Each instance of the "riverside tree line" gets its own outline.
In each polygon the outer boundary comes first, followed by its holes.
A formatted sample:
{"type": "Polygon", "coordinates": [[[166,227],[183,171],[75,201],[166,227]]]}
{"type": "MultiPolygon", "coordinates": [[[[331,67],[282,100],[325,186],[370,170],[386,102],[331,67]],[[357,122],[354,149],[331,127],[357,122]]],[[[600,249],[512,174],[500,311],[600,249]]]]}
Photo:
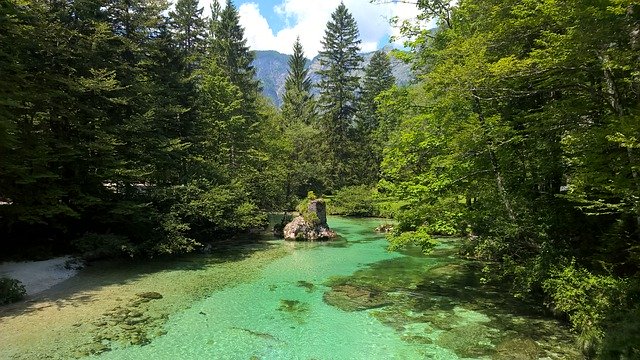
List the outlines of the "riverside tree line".
{"type": "Polygon", "coordinates": [[[421,18],[400,24],[410,50],[396,54],[412,62],[417,78],[409,87],[395,87],[387,55],[376,53],[362,78],[355,75],[362,65],[357,24],[343,3],[333,13],[322,42],[319,96],[314,98],[302,46],[295,42],[282,109],[276,109],[262,97],[235,6],[228,0],[224,9],[214,0],[211,18],[204,18],[196,0],[179,0],[171,11],[165,1],[80,0],[76,1],[3,0],[0,4],[0,223],[4,247],[15,252],[25,248],[76,250],[96,255],[154,255],[187,252],[225,235],[263,226],[265,211],[290,208],[309,191],[335,195],[331,202],[338,212],[354,215],[393,215],[400,221],[389,238],[393,247],[414,243],[430,249],[434,235],[465,235],[464,255],[488,261],[487,280],[510,281],[514,295],[538,300],[568,320],[579,334],[585,356],[609,359],[640,358],[640,161],[640,6],[633,0],[572,1],[416,0],[421,18]],[[423,25],[437,18],[436,30],[423,25]]]}
{"type": "Polygon", "coordinates": [[[314,98],[301,42],[295,42],[283,108],[277,109],[263,97],[237,11],[232,1],[212,3],[211,16],[205,18],[197,0],[179,0],[172,9],[165,0],[108,1],[104,0],[4,1],[0,2],[0,92],[0,230],[7,255],[29,252],[48,257],[52,252],[79,251],[92,256],[150,256],[191,252],[206,242],[265,225],[267,211],[292,208],[310,190],[327,193],[346,185],[376,182],[377,163],[369,158],[366,145],[376,126],[372,98],[393,84],[388,57],[377,52],[362,81],[353,73],[362,67],[356,22],[342,4],[329,23],[325,36],[319,100],[314,98]]]}

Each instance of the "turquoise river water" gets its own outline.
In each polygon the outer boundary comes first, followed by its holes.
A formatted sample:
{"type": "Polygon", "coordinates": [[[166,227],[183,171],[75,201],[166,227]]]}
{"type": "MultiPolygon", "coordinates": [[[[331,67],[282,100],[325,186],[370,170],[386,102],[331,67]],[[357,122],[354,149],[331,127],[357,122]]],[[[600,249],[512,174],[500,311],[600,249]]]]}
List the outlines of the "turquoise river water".
{"type": "Polygon", "coordinates": [[[451,254],[441,252],[426,256],[386,252],[386,240],[372,231],[379,221],[331,218],[329,223],[346,241],[320,246],[298,245],[298,249],[262,269],[261,276],[254,281],[215,292],[187,310],[173,316],[166,325],[167,334],[142,347],[135,346],[103,353],[103,359],[416,359],[489,358],[499,356],[506,358],[529,356],[567,358],[571,353],[570,337],[557,324],[531,314],[512,314],[513,309],[496,309],[496,302],[487,302],[485,308],[469,303],[455,291],[450,294],[440,286],[433,286],[434,293],[419,290],[423,280],[420,275],[438,267],[452,272],[441,276],[463,287],[455,290],[463,292],[474,283],[474,279],[464,279],[470,284],[461,284],[455,276],[465,276],[451,254]],[[328,281],[348,280],[355,275],[354,281],[380,287],[390,283],[391,300],[399,304],[362,311],[346,311],[323,302],[323,294],[329,290],[328,281]],[[423,307],[422,301],[433,302],[433,308],[423,307]]]}
{"type": "MultiPolygon", "coordinates": [[[[564,325],[544,315],[541,309],[513,298],[498,285],[485,284],[481,277],[483,265],[456,257],[455,239],[443,240],[430,255],[422,255],[419,251],[387,252],[385,237],[372,231],[382,220],[329,217],[329,225],[342,236],[338,241],[322,244],[270,242],[270,247],[259,251],[287,250],[252,269],[251,261],[241,270],[255,273],[195,297],[185,306],[177,306],[152,324],[155,335],[118,344],[116,335],[97,337],[99,350],[83,353],[90,359],[172,359],[508,359],[579,359],[574,337],[564,325]]],[[[147,317],[130,312],[126,324],[108,321],[72,325],[89,332],[110,331],[114,333],[135,329],[136,321],[144,322],[147,317]]],[[[172,272],[162,271],[163,277],[174,276],[177,282],[183,279],[179,274],[199,274],[197,270],[183,267],[172,272]]],[[[164,298],[133,305],[160,304],[171,297],[165,294],[164,298]]],[[[206,265],[212,269],[219,265],[217,261],[206,265]]],[[[137,329],[140,337],[145,331],[137,329]]]]}

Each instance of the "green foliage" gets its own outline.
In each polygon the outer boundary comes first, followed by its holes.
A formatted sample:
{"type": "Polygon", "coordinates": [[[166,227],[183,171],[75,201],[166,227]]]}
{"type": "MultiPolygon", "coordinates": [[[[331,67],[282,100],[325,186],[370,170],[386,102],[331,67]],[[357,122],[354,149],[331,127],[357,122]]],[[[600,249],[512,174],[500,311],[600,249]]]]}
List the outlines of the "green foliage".
{"type": "Polygon", "coordinates": [[[389,57],[384,51],[376,51],[373,55],[367,67],[364,69],[365,73],[363,78],[357,117],[357,129],[365,137],[374,132],[379,127],[379,122],[377,110],[378,106],[376,99],[381,93],[390,89],[395,83],[395,79],[392,73],[391,65],[389,57]]]}
{"type": "Polygon", "coordinates": [[[247,41],[244,37],[244,29],[240,26],[238,10],[231,0],[227,0],[226,7],[222,10],[213,14],[217,16],[212,18],[210,27],[212,31],[209,41],[209,47],[210,57],[215,60],[233,85],[237,86],[241,93],[243,115],[250,117],[256,113],[255,102],[258,97],[260,86],[255,77],[256,71],[252,64],[254,59],[254,55],[250,50],[246,43],[247,41]]]}
{"type": "Polygon", "coordinates": [[[132,256],[135,254],[135,250],[127,237],[119,235],[109,234],[93,234],[89,233],[84,235],[81,237],[72,241],[72,245],[76,250],[80,252],[83,258],[91,260],[127,256],[132,256]]]}
{"type": "Polygon", "coordinates": [[[302,213],[303,218],[306,223],[312,226],[318,225],[320,222],[320,220],[317,214],[318,213],[312,212],[307,211],[302,213]]]}
{"type": "Polygon", "coordinates": [[[605,336],[602,341],[599,357],[605,359],[618,359],[625,358],[632,359],[640,357],[640,331],[637,320],[640,318],[640,307],[636,303],[628,310],[622,311],[618,311],[608,319],[605,331],[605,336]]]}
{"type": "Polygon", "coordinates": [[[418,228],[423,227],[430,235],[443,235],[447,236],[458,235],[462,235],[465,230],[463,218],[463,207],[456,198],[442,198],[432,204],[425,203],[416,205],[407,206],[399,211],[396,217],[398,224],[396,227],[399,231],[412,231],[418,228]]]}
{"type": "Polygon", "coordinates": [[[26,295],[26,290],[23,284],[19,281],[15,279],[0,277],[0,305],[4,305],[22,300],[26,295]]]}
{"type": "Polygon", "coordinates": [[[624,306],[625,294],[628,290],[628,282],[623,279],[617,278],[610,275],[594,275],[585,269],[578,267],[574,260],[566,266],[557,268],[552,271],[549,278],[544,282],[543,288],[551,298],[553,307],[567,314],[572,324],[580,333],[583,340],[587,342],[597,344],[602,340],[609,315],[624,306]]]}
{"type": "Polygon", "coordinates": [[[323,191],[327,183],[327,174],[329,169],[326,156],[327,147],[318,123],[316,111],[316,102],[311,92],[311,82],[302,46],[299,39],[294,43],[293,54],[289,60],[289,71],[285,86],[285,91],[280,123],[277,127],[282,131],[278,140],[282,146],[280,164],[283,168],[284,176],[283,182],[285,195],[284,207],[292,208],[296,198],[304,197],[312,189],[323,191]]]}
{"type": "Polygon", "coordinates": [[[328,206],[328,213],[335,215],[370,217],[375,217],[392,218],[398,214],[405,203],[392,196],[387,196],[378,192],[377,189],[364,185],[358,185],[356,186],[349,186],[339,189],[333,196],[327,197],[329,199],[328,206]]]}
{"type": "Polygon", "coordinates": [[[283,96],[282,115],[284,119],[287,123],[303,123],[308,125],[316,122],[315,105],[315,101],[311,93],[312,84],[307,66],[307,61],[299,38],[297,38],[293,48],[293,53],[288,61],[289,69],[288,76],[285,83],[285,92],[283,96]]]}
{"type": "Polygon", "coordinates": [[[403,231],[405,232],[394,230],[386,236],[389,243],[389,251],[394,251],[410,245],[419,246],[425,254],[431,251],[436,244],[436,242],[428,232],[427,227],[419,227],[414,231],[403,231]]]}
{"type": "Polygon", "coordinates": [[[296,207],[296,211],[301,214],[308,212],[308,207],[312,199],[313,200],[315,199],[308,196],[300,201],[299,202],[296,207]]]}
{"type": "Polygon", "coordinates": [[[380,123],[376,136],[384,142],[380,188],[407,202],[398,216],[397,231],[422,231],[426,233],[468,233],[468,255],[497,261],[496,275],[512,282],[516,295],[551,299],[557,311],[567,313],[574,327],[584,336],[586,348],[603,358],[637,357],[637,345],[626,346],[622,337],[637,344],[637,337],[620,315],[636,313],[638,299],[628,291],[629,282],[640,272],[638,241],[640,234],[640,179],[638,170],[639,108],[638,6],[629,1],[573,2],[571,8],[556,2],[477,0],[457,2],[426,0],[417,3],[421,19],[439,19],[436,31],[409,23],[403,24],[402,33],[410,38],[411,58],[420,81],[409,88],[385,91],[377,98],[380,123]],[[570,265],[558,266],[571,257],[576,261],[570,265]],[[619,353],[612,352],[613,343],[619,344],[619,353]]]}
{"type": "Polygon", "coordinates": [[[329,212],[333,214],[351,216],[378,216],[374,203],[375,190],[365,185],[360,185],[358,186],[347,186],[337,191],[329,203],[329,212]]]}
{"type": "Polygon", "coordinates": [[[280,162],[272,160],[281,154],[280,133],[271,134],[279,119],[277,111],[262,104],[249,50],[233,4],[216,10],[208,30],[197,1],[179,0],[171,12],[167,1],[87,2],[49,2],[38,0],[26,4],[7,0],[0,5],[0,65],[2,92],[0,103],[0,202],[1,230],[8,252],[47,243],[53,252],[74,249],[96,257],[115,255],[132,256],[181,253],[195,250],[204,242],[263,225],[264,216],[257,208],[269,209],[283,202],[281,183],[285,176],[280,162]]]}
{"type": "Polygon", "coordinates": [[[329,160],[331,172],[331,185],[336,188],[349,185],[362,183],[358,167],[351,163],[359,146],[358,140],[354,139],[352,125],[357,106],[356,93],[359,88],[359,78],[356,73],[360,68],[363,59],[359,53],[360,45],[359,33],[356,21],[342,2],[332,14],[326,28],[322,42],[323,48],[319,54],[321,69],[316,72],[320,77],[319,85],[320,97],[318,103],[322,128],[325,133],[328,151],[325,155],[329,160]]]}
{"type": "MultiPolygon", "coordinates": [[[[314,192],[309,192],[308,197],[300,201],[296,208],[298,212],[303,218],[306,223],[312,225],[316,225],[320,223],[320,220],[316,212],[309,211],[309,206],[311,201],[316,200],[314,192]]],[[[319,201],[323,201],[321,198],[319,201]]]]}

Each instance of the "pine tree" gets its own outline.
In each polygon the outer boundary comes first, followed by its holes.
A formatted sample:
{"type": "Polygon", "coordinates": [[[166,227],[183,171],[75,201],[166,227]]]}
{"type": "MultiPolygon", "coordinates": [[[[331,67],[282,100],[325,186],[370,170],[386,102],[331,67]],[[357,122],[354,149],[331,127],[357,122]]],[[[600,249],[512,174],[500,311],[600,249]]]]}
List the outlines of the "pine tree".
{"type": "Polygon", "coordinates": [[[174,11],[170,12],[171,22],[171,26],[178,46],[183,52],[183,56],[188,60],[189,68],[193,68],[198,61],[204,50],[206,31],[206,26],[205,21],[202,17],[203,8],[198,8],[198,0],[177,0],[174,11]]]}
{"type": "Polygon", "coordinates": [[[365,136],[369,135],[377,129],[379,122],[377,111],[376,97],[393,86],[395,82],[395,78],[392,73],[391,64],[389,57],[384,51],[376,51],[373,55],[366,69],[362,83],[362,89],[359,102],[357,125],[359,133],[365,136]]]}
{"type": "Polygon", "coordinates": [[[289,59],[289,70],[288,77],[285,83],[285,93],[283,97],[282,115],[284,124],[282,138],[282,143],[286,145],[283,162],[287,164],[285,168],[284,191],[285,203],[289,205],[294,196],[303,197],[311,190],[323,190],[325,173],[323,164],[326,157],[322,144],[322,136],[316,120],[315,101],[311,93],[312,86],[306,59],[298,37],[293,47],[293,54],[289,59]]]}
{"type": "Polygon", "coordinates": [[[358,53],[360,49],[359,31],[355,20],[342,2],[333,13],[331,19],[328,23],[322,43],[323,49],[319,54],[320,58],[321,70],[317,73],[322,77],[319,85],[320,91],[320,99],[319,104],[323,112],[325,124],[334,139],[343,139],[347,138],[347,132],[352,123],[356,108],[356,92],[359,86],[359,78],[354,72],[360,68],[363,58],[358,53]]]}
{"type": "MultiPolygon", "coordinates": [[[[226,8],[221,11],[218,19],[213,18],[211,27],[214,32],[211,41],[210,51],[212,56],[217,60],[219,66],[226,74],[229,78],[232,84],[236,85],[242,93],[242,98],[245,103],[244,106],[249,112],[255,112],[255,102],[260,91],[259,83],[256,79],[256,71],[252,63],[254,59],[254,54],[247,45],[244,36],[244,30],[239,23],[239,15],[237,10],[231,0],[227,0],[226,8]]],[[[214,2],[213,6],[217,6],[214,2]]]]}
{"type": "Polygon", "coordinates": [[[357,25],[355,20],[342,2],[333,13],[331,19],[328,23],[322,43],[324,49],[319,53],[321,68],[318,73],[321,77],[319,85],[320,93],[319,106],[322,113],[322,124],[328,134],[328,144],[331,150],[330,156],[334,173],[332,174],[334,185],[338,187],[349,184],[358,183],[358,176],[347,162],[352,156],[353,149],[357,145],[351,143],[350,133],[353,127],[356,105],[357,93],[359,86],[359,79],[355,72],[359,69],[363,58],[358,54],[360,41],[357,25]]]}
{"type": "Polygon", "coordinates": [[[393,86],[395,79],[392,73],[390,59],[384,51],[377,51],[373,55],[367,67],[362,82],[362,88],[358,102],[358,107],[356,117],[356,125],[354,133],[354,139],[360,146],[355,147],[350,163],[360,176],[362,183],[369,184],[376,184],[379,179],[379,166],[382,159],[382,152],[385,134],[380,134],[378,128],[381,121],[380,117],[377,113],[376,97],[393,86]]]}
{"type": "Polygon", "coordinates": [[[212,6],[213,16],[210,24],[209,59],[216,64],[208,64],[205,71],[213,69],[227,78],[230,85],[236,88],[238,96],[233,99],[233,104],[225,104],[235,109],[223,119],[209,119],[210,122],[223,121],[226,134],[226,146],[228,146],[228,164],[236,179],[244,175],[238,168],[252,168],[250,162],[255,161],[258,132],[258,124],[261,118],[258,109],[258,101],[260,90],[259,82],[255,77],[256,71],[252,64],[254,56],[247,45],[244,36],[244,29],[240,26],[238,12],[232,2],[228,0],[224,10],[220,10],[216,1],[212,6]]]}
{"type": "Polygon", "coordinates": [[[301,122],[309,125],[313,121],[315,110],[315,103],[311,93],[312,83],[309,75],[309,71],[306,65],[307,63],[299,36],[293,46],[294,51],[288,62],[289,66],[288,78],[285,83],[285,93],[283,97],[283,104],[282,111],[285,121],[290,122],[301,122]]]}

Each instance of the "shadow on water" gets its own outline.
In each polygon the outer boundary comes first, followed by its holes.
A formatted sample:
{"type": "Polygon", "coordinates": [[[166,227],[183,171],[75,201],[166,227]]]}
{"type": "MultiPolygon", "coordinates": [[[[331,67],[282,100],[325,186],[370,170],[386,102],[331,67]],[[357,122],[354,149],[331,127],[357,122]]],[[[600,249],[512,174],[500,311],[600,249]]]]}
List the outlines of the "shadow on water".
{"type": "Polygon", "coordinates": [[[378,262],[349,276],[332,278],[325,284],[332,288],[325,293],[325,302],[347,311],[370,309],[371,314],[384,324],[396,330],[405,341],[447,350],[462,358],[527,359],[549,358],[554,359],[580,359],[575,344],[575,338],[565,326],[546,316],[542,308],[538,305],[513,298],[505,287],[498,284],[487,284],[481,279],[483,263],[461,260],[455,256],[456,250],[453,240],[447,240],[427,256],[422,256],[417,248],[404,251],[407,256],[378,262]],[[380,303],[387,306],[378,308],[380,303]]]}
{"type": "Polygon", "coordinates": [[[43,308],[39,307],[34,308],[33,304],[39,302],[49,302],[60,308],[71,306],[75,307],[94,300],[93,296],[86,294],[107,286],[129,284],[147,276],[166,272],[183,271],[202,271],[211,265],[232,262],[238,262],[249,257],[254,253],[263,251],[273,246],[271,242],[274,237],[259,235],[247,235],[219,243],[212,246],[204,253],[184,255],[176,258],[164,257],[153,259],[125,259],[101,260],[90,262],[77,275],[42,292],[29,297],[24,301],[0,307],[0,318],[16,316],[43,308]]]}
{"type": "MultiPolygon", "coordinates": [[[[164,327],[169,315],[208,295],[213,291],[251,280],[258,273],[256,269],[285,254],[286,250],[274,245],[270,236],[246,235],[217,243],[207,249],[208,253],[192,254],[174,258],[138,259],[124,259],[105,261],[97,261],[90,263],[77,275],[21,302],[0,307],[0,323],[7,327],[12,323],[21,324],[37,322],[44,317],[60,332],[70,332],[86,334],[86,340],[66,350],[59,349],[59,358],[81,357],[99,353],[123,346],[149,344],[153,338],[166,334],[164,327]]],[[[16,358],[27,359],[41,356],[40,350],[33,349],[34,353],[22,352],[16,358]]],[[[22,325],[14,325],[22,327],[18,331],[29,331],[22,325]]]]}

